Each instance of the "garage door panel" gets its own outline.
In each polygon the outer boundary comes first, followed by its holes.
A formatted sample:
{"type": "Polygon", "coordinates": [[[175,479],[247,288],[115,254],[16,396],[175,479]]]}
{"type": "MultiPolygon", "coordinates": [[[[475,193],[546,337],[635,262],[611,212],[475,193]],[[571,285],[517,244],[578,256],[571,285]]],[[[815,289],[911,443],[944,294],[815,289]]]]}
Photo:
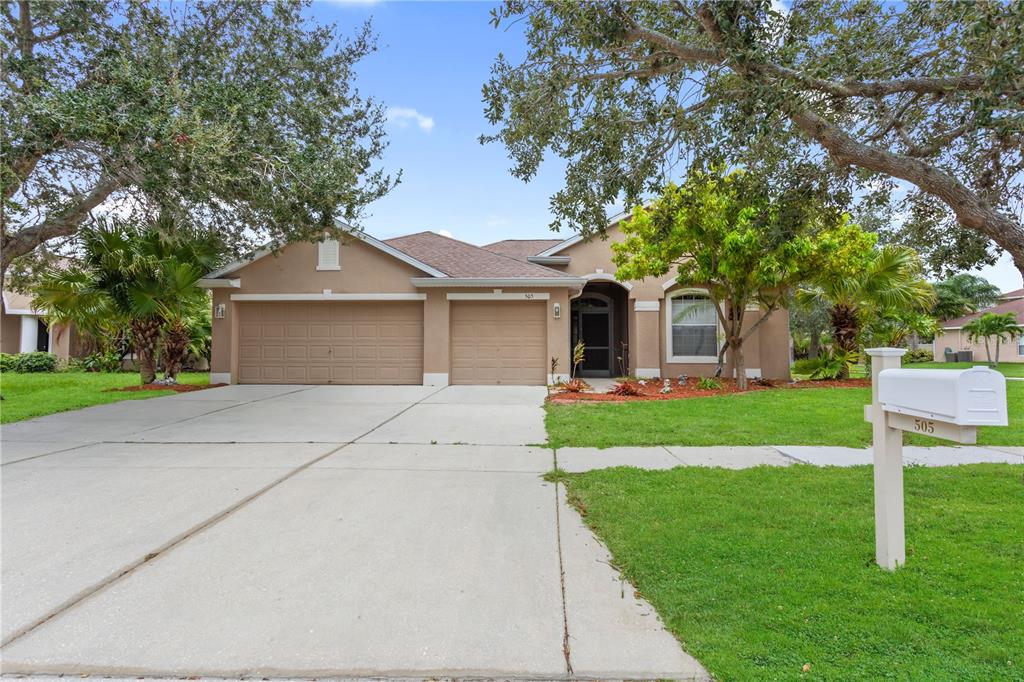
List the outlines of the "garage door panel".
{"type": "Polygon", "coordinates": [[[479,302],[453,302],[451,310],[451,382],[455,384],[518,384],[541,385],[546,384],[547,344],[546,305],[542,302],[508,301],[479,302]]]}
{"type": "Polygon", "coordinates": [[[423,338],[423,304],[418,302],[359,303],[311,302],[249,303],[240,305],[239,381],[243,383],[380,383],[418,384],[422,382],[423,338]]]}

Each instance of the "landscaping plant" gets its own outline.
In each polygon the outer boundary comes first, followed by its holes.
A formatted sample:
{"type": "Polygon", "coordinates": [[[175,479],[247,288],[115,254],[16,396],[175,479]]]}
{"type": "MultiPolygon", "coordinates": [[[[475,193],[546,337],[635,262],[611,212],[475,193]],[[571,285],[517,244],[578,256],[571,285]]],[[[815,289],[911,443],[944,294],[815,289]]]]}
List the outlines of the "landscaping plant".
{"type": "Polygon", "coordinates": [[[639,388],[634,382],[623,381],[615,384],[609,391],[610,394],[621,396],[638,396],[642,394],[639,388]]]}
{"type": "MultiPolygon", "coordinates": [[[[789,303],[788,290],[808,278],[839,250],[848,250],[843,239],[863,239],[857,230],[846,225],[841,216],[829,210],[815,187],[798,182],[781,188],[756,174],[737,170],[732,172],[691,170],[683,186],[669,184],[655,200],[634,210],[631,218],[621,224],[625,240],[612,244],[617,279],[638,280],[674,272],[678,285],[706,289],[725,341],[719,346],[717,375],[721,374],[728,350],[738,386],[743,391],[747,386],[744,344],[776,311],[789,303]]],[[[679,312],[680,317],[696,313],[695,305],[679,312]]]]}
{"type": "Polygon", "coordinates": [[[580,393],[591,389],[591,387],[585,380],[578,378],[573,378],[568,381],[563,382],[558,386],[562,392],[569,393],[580,393]]]}
{"type": "Polygon", "coordinates": [[[973,343],[983,339],[988,363],[994,367],[998,367],[1001,344],[1024,334],[1024,327],[1018,324],[1015,313],[986,313],[963,325],[962,330],[973,343]],[[990,347],[990,339],[995,339],[995,351],[994,360],[990,347]]]}
{"type": "Polygon", "coordinates": [[[143,384],[155,381],[158,342],[166,330],[163,352],[167,380],[173,382],[192,338],[186,318],[197,305],[208,305],[208,294],[197,286],[202,275],[214,266],[220,255],[219,239],[212,233],[194,229],[163,216],[153,223],[141,225],[112,218],[102,218],[79,231],[81,257],[69,267],[51,270],[44,274],[35,290],[35,305],[56,320],[77,320],[107,315],[128,322],[143,384]]]}
{"type": "Polygon", "coordinates": [[[49,373],[58,370],[58,360],[55,354],[39,351],[33,351],[24,353],[12,354],[1,354],[0,359],[0,371],[8,371],[18,373],[49,373]]]}
{"type": "Polygon", "coordinates": [[[721,390],[723,386],[722,382],[716,378],[712,377],[703,377],[698,380],[696,385],[699,390],[721,390]]]}

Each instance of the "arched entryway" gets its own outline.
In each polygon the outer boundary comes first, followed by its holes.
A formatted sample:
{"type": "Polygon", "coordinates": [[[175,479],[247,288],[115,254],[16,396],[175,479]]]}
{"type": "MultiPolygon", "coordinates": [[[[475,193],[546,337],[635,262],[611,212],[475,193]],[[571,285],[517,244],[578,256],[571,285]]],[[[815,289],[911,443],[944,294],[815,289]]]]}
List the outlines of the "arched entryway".
{"type": "Polygon", "coordinates": [[[628,292],[616,283],[592,282],[585,287],[580,295],[571,301],[570,338],[570,356],[579,341],[583,342],[585,349],[583,362],[577,369],[577,377],[613,377],[627,374],[629,365],[628,354],[627,310],[628,292]]]}

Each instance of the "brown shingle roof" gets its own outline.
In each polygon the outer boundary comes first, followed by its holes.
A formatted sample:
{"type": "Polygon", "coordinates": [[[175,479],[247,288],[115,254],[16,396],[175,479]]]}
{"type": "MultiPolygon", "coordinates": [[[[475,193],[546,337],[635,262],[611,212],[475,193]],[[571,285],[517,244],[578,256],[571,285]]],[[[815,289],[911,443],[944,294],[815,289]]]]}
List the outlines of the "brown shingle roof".
{"type": "Polygon", "coordinates": [[[558,244],[564,240],[556,239],[510,239],[496,242],[482,247],[487,250],[524,261],[528,256],[534,256],[558,244]]]}
{"type": "Polygon", "coordinates": [[[454,239],[427,231],[385,240],[387,244],[455,278],[477,278],[488,279],[511,278],[552,278],[569,276],[559,271],[513,258],[454,239]]]}
{"type": "Polygon", "coordinates": [[[999,314],[1010,313],[1015,313],[1018,323],[1024,324],[1024,298],[1017,298],[971,314],[941,322],[940,326],[945,329],[956,328],[960,327],[986,313],[995,313],[999,314]]]}

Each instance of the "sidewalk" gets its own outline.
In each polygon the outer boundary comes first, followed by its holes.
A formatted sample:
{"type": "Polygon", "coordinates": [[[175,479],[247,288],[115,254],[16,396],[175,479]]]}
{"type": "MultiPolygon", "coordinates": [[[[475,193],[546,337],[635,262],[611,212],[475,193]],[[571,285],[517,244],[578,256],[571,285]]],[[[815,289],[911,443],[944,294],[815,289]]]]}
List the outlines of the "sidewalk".
{"type": "MultiPolygon", "coordinates": [[[[788,466],[794,464],[808,464],[816,466],[846,466],[869,465],[873,462],[871,448],[862,449],[828,446],[737,446],[694,447],[654,446],[650,447],[576,448],[560,448],[555,451],[556,464],[560,469],[573,473],[619,466],[628,466],[646,469],[668,469],[680,466],[701,466],[739,469],[763,465],[774,466],[788,466]]],[[[904,461],[907,466],[948,466],[982,463],[1024,464],[1024,446],[960,447],[930,447],[904,446],[904,461]]]]}

